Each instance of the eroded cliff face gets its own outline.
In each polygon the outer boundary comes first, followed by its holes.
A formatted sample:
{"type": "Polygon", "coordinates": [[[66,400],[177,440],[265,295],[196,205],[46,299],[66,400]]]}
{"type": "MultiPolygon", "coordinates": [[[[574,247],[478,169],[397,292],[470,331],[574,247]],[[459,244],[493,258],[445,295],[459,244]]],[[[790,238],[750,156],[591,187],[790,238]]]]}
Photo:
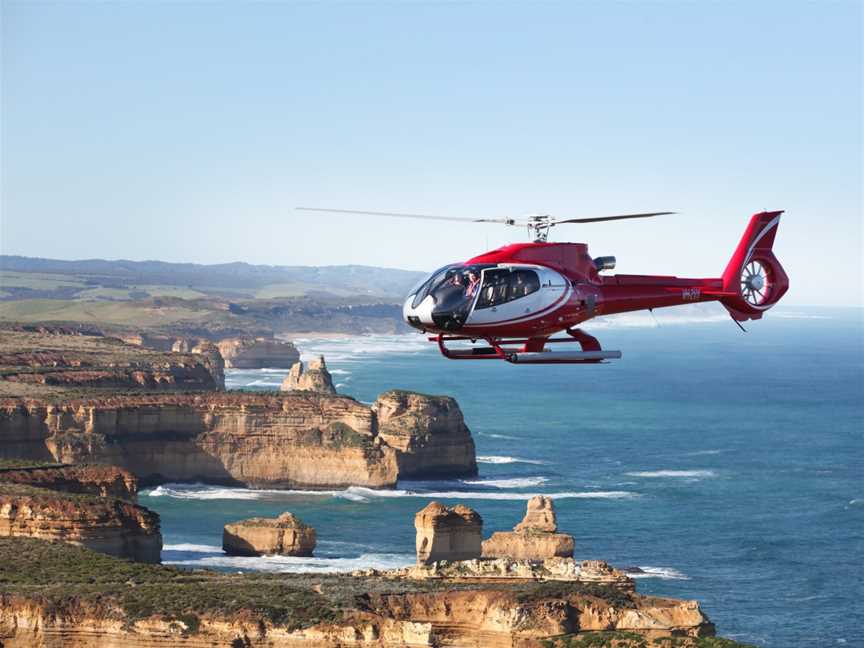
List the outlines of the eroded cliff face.
{"type": "Polygon", "coordinates": [[[162,542],[158,515],[143,507],[118,499],[67,494],[16,484],[0,483],[0,537],[23,537],[66,542],[86,547],[95,551],[142,562],[156,563],[160,561],[162,542]]]}
{"type": "Polygon", "coordinates": [[[56,609],[32,597],[0,595],[0,638],[8,648],[60,645],[79,648],[177,646],[212,646],[337,648],[347,646],[391,648],[410,646],[459,646],[465,648],[539,648],[556,636],[597,631],[632,632],[648,639],[642,646],[668,646],[668,636],[678,636],[677,647],[695,646],[688,638],[714,635],[713,626],[695,602],[634,596],[621,608],[601,598],[582,593],[550,595],[520,600],[520,596],[503,588],[448,591],[371,594],[359,598],[360,610],[348,610],[341,621],[319,623],[302,629],[292,629],[288,623],[257,622],[253,615],[200,614],[179,618],[156,615],[128,623],[117,609],[79,603],[56,609]],[[667,637],[667,643],[650,641],[667,637]]]}
{"type": "Polygon", "coordinates": [[[195,353],[163,353],[127,344],[118,339],[100,336],[15,330],[3,330],[0,336],[0,366],[3,370],[0,379],[0,393],[7,392],[18,385],[28,395],[72,389],[137,389],[174,391],[185,390],[214,390],[224,388],[223,363],[214,347],[202,347],[195,353]]]}
{"type": "MultiPolygon", "coordinates": [[[[133,394],[90,398],[54,404],[31,400],[9,399],[0,403],[0,456],[59,461],[63,463],[104,463],[125,467],[145,483],[188,481],[278,487],[394,486],[400,476],[415,476],[428,462],[434,474],[463,475],[476,473],[473,442],[455,403],[445,403],[444,415],[436,417],[434,408],[425,406],[409,431],[381,434],[376,411],[348,397],[307,393],[263,394],[225,392],[198,394],[133,394]],[[444,457],[438,455],[442,438],[447,451],[444,457]],[[454,422],[454,430],[447,429],[445,422],[454,422]]],[[[402,415],[413,417],[409,406],[402,415]]]]}
{"type": "Polygon", "coordinates": [[[435,477],[453,475],[455,470],[464,475],[477,475],[477,468],[474,443],[457,402],[453,398],[444,396],[433,396],[400,390],[392,390],[379,395],[372,407],[377,417],[379,437],[390,446],[402,451],[398,458],[400,475],[405,478],[435,477]]]}
{"type": "Polygon", "coordinates": [[[31,467],[0,470],[0,482],[18,484],[77,494],[86,494],[130,500],[134,500],[137,494],[137,478],[127,470],[115,466],[99,465],[78,465],[79,466],[31,467]]]}

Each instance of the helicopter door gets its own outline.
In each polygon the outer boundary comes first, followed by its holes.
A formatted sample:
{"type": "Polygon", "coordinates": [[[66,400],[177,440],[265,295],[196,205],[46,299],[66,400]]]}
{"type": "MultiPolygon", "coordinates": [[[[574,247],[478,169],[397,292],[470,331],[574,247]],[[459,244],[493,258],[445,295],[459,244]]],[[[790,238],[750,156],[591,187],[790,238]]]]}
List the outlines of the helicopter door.
{"type": "Polygon", "coordinates": [[[541,288],[541,278],[536,268],[515,266],[509,267],[489,268],[483,271],[481,290],[466,324],[470,326],[479,326],[509,323],[531,317],[533,313],[542,309],[543,299],[541,288]]]}

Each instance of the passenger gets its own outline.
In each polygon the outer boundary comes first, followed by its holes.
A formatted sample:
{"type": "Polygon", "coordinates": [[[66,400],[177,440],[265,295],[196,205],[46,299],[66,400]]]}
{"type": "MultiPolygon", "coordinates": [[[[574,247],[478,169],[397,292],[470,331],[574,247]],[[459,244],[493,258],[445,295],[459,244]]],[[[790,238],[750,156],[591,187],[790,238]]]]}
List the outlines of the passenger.
{"type": "Polygon", "coordinates": [[[466,297],[473,297],[477,290],[480,282],[479,277],[474,270],[468,271],[468,284],[465,293],[466,297]]]}
{"type": "Polygon", "coordinates": [[[521,272],[516,274],[515,283],[513,289],[513,299],[517,298],[527,295],[527,285],[523,279],[523,275],[521,272]]]}

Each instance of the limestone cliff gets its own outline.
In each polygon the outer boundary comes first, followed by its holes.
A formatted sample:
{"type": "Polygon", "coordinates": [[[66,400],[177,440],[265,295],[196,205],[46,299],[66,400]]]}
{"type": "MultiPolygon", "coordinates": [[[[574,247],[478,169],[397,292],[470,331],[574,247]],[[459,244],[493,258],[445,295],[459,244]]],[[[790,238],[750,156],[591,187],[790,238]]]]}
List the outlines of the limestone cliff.
{"type": "Polygon", "coordinates": [[[217,345],[225,362],[227,368],[259,369],[264,368],[289,368],[300,359],[299,353],[293,343],[262,337],[240,337],[221,340],[217,345]]]}
{"type": "Polygon", "coordinates": [[[0,457],[21,457],[73,464],[85,462],[112,464],[128,469],[144,482],[187,481],[279,487],[394,486],[399,477],[414,476],[430,464],[434,475],[468,475],[476,473],[474,444],[453,399],[432,399],[431,403],[443,403],[445,416],[439,416],[423,395],[404,396],[408,404],[401,410],[403,418],[414,420],[412,427],[393,435],[391,427],[378,425],[381,409],[370,408],[351,398],[310,393],[261,394],[240,392],[194,394],[133,394],[100,396],[57,403],[18,399],[0,400],[0,457]],[[443,440],[444,456],[437,456],[443,440]],[[412,413],[415,402],[421,411],[412,413]]]}
{"type": "Polygon", "coordinates": [[[115,466],[85,464],[76,466],[62,465],[47,467],[42,466],[0,470],[0,482],[18,484],[77,494],[86,494],[130,500],[134,500],[137,494],[137,481],[133,474],[126,470],[115,466]]]}
{"type": "Polygon", "coordinates": [[[453,474],[455,468],[462,475],[477,475],[477,468],[474,443],[457,402],[452,398],[444,396],[433,396],[400,390],[392,390],[379,395],[372,408],[377,417],[379,437],[390,446],[402,451],[398,458],[400,475],[404,478],[434,477],[453,474]]]}
{"type": "Polygon", "coordinates": [[[162,545],[158,515],[144,508],[123,500],[82,495],[74,495],[16,484],[0,483],[0,537],[21,537],[54,540],[80,545],[99,552],[143,562],[159,563],[162,545]]]}
{"type": "MultiPolygon", "coordinates": [[[[0,640],[6,648],[65,646],[79,648],[188,646],[196,648],[207,646],[342,648],[349,646],[387,648],[410,646],[458,646],[480,648],[537,648],[555,643],[593,646],[697,648],[696,638],[714,635],[714,627],[696,602],[652,597],[592,582],[538,583],[506,578],[499,582],[445,582],[409,579],[394,580],[374,575],[231,574],[203,571],[191,573],[154,565],[132,565],[74,547],[22,539],[12,544],[0,537],[0,640]]],[[[735,648],[734,641],[715,644],[735,648]]]]}
{"type": "Polygon", "coordinates": [[[18,386],[22,393],[31,396],[46,392],[74,389],[137,389],[174,391],[181,390],[212,390],[225,388],[222,362],[211,350],[202,348],[200,353],[163,353],[129,345],[117,339],[92,335],[80,335],[14,330],[3,330],[0,338],[0,396],[18,386]]]}

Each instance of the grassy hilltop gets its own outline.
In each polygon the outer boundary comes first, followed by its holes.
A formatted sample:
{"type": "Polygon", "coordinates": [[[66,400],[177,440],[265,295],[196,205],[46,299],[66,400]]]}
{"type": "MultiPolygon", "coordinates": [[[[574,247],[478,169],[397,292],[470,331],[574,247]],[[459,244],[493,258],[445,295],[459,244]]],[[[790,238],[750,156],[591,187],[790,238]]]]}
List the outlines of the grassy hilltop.
{"type": "Polygon", "coordinates": [[[422,278],[423,273],[363,266],[264,266],[241,263],[205,265],[179,263],[91,260],[67,261],[0,255],[0,321],[28,323],[43,322],[157,330],[206,335],[209,330],[218,334],[248,333],[257,334],[319,330],[339,332],[393,332],[400,327],[399,306],[412,285],[422,278]]]}

